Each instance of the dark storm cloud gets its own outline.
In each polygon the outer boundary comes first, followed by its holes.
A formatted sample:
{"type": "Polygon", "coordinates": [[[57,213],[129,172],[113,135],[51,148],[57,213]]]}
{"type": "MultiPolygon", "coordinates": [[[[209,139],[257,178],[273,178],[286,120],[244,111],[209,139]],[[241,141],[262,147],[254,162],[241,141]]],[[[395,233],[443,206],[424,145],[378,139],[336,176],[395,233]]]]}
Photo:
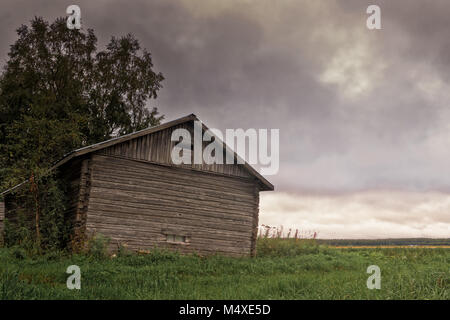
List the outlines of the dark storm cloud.
{"type": "Polygon", "coordinates": [[[72,3],[81,7],[84,28],[94,28],[101,47],[112,37],[133,33],[152,54],[155,66],[166,78],[158,99],[148,103],[158,107],[168,120],[194,112],[212,128],[280,128],[280,172],[275,176],[268,177],[280,192],[261,195],[261,222],[270,225],[282,225],[317,231],[321,237],[387,237],[448,236],[450,176],[448,168],[450,131],[450,2],[446,0],[425,1],[297,0],[250,0],[196,1],[192,0],[76,1],[37,0],[33,1],[2,0],[0,14],[0,63],[6,62],[9,46],[15,39],[15,29],[35,16],[43,16],[49,20],[65,15],[65,8],[72,3]],[[366,27],[366,8],[370,3],[381,6],[382,30],[369,31],[366,27]]]}
{"type": "MultiPolygon", "coordinates": [[[[450,24],[448,20],[450,5],[447,1],[436,1],[426,5],[421,1],[376,1],[382,11],[382,31],[370,31],[365,27],[366,7],[374,1],[225,1],[78,1],[82,11],[84,27],[94,28],[102,46],[114,35],[135,34],[143,46],[152,52],[156,69],[164,74],[166,78],[158,100],[150,102],[170,119],[194,112],[212,127],[224,128],[280,128],[280,173],[270,178],[279,190],[349,191],[374,188],[425,189],[445,189],[449,187],[450,179],[444,166],[449,153],[442,150],[449,137],[448,123],[450,119],[445,91],[449,89],[449,75],[450,24]]],[[[39,14],[49,19],[64,15],[69,1],[2,1],[0,28],[2,37],[0,56],[5,60],[8,47],[15,39],[15,28],[39,14]]]]}

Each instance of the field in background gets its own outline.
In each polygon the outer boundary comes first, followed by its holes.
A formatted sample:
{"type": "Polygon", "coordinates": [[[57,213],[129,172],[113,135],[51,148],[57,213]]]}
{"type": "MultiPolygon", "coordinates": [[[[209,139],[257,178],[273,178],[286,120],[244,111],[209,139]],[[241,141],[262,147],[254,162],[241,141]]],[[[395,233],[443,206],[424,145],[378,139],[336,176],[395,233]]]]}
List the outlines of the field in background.
{"type": "Polygon", "coordinates": [[[258,238],[262,239],[266,238],[277,239],[297,239],[301,240],[310,239],[316,240],[320,244],[329,245],[335,247],[352,247],[359,248],[364,247],[368,248],[381,247],[415,247],[434,248],[439,247],[446,248],[450,248],[450,238],[397,238],[375,239],[319,239],[317,232],[312,230],[305,230],[293,228],[287,228],[282,225],[278,226],[271,226],[262,224],[258,228],[258,238]]]}
{"type": "Polygon", "coordinates": [[[54,253],[44,256],[30,257],[20,248],[0,249],[0,299],[450,299],[450,249],[395,248],[377,249],[338,249],[321,244],[314,240],[258,239],[258,256],[254,258],[233,258],[217,256],[202,257],[193,255],[183,256],[174,253],[155,251],[146,255],[139,255],[122,252],[115,257],[92,254],[68,256],[61,253],[54,253]],[[81,267],[81,290],[70,290],[66,288],[66,267],[74,264],[81,267]],[[365,284],[369,276],[366,272],[368,265],[378,265],[381,270],[381,290],[369,290],[365,284]]]}
{"type": "Polygon", "coordinates": [[[450,239],[448,238],[437,239],[427,238],[399,238],[395,239],[330,239],[318,239],[317,241],[320,243],[338,247],[364,247],[368,248],[375,247],[412,247],[435,248],[441,247],[444,248],[450,248],[450,239]]]}

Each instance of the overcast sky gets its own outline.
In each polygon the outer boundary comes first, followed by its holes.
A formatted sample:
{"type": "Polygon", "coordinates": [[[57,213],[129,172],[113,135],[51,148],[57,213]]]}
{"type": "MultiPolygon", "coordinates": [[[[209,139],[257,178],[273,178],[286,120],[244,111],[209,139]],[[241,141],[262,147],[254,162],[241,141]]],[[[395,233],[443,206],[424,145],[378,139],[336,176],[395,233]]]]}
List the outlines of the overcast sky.
{"type": "Polygon", "coordinates": [[[43,16],[49,20],[64,15],[68,4],[78,4],[81,9],[83,28],[94,28],[101,47],[112,37],[133,33],[152,54],[156,70],[162,72],[166,79],[158,99],[149,104],[158,107],[168,120],[194,113],[211,128],[280,128],[280,169],[278,175],[266,177],[275,185],[276,191],[261,194],[260,223],[317,231],[321,238],[450,237],[450,2],[446,0],[423,1],[301,0],[210,0],[46,1],[0,0],[0,64],[6,62],[9,46],[16,38],[15,29],[35,16],[43,16]],[[369,30],[366,26],[366,9],[372,3],[381,7],[381,30],[369,30]]]}

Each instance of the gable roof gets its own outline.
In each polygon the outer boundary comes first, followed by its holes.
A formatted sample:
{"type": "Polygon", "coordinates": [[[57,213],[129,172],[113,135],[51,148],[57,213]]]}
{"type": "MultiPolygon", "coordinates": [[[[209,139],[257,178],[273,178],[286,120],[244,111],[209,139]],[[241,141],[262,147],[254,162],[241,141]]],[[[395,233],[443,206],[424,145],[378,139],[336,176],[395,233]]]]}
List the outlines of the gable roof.
{"type": "MultiPolygon", "coordinates": [[[[195,114],[191,114],[184,117],[153,127],[151,127],[125,135],[77,149],[67,154],[52,166],[49,171],[51,171],[59,167],[77,157],[97,151],[108,147],[134,139],[143,136],[150,134],[184,123],[192,121],[200,121],[204,131],[209,129],[195,114]]],[[[214,138],[221,141],[227,152],[233,153],[236,158],[241,162],[251,175],[255,177],[260,183],[264,190],[270,191],[274,190],[274,186],[250,165],[245,161],[235,152],[229,148],[226,144],[213,134],[214,138]]],[[[18,188],[28,181],[25,181],[1,193],[0,195],[4,195],[18,188]]]]}

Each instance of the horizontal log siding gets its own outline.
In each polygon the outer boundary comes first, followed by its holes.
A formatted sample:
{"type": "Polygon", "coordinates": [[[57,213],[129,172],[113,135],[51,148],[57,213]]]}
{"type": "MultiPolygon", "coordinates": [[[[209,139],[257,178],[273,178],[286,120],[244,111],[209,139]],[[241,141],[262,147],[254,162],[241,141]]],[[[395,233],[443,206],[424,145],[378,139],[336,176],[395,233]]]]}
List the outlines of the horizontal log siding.
{"type": "Polygon", "coordinates": [[[100,233],[112,239],[111,249],[117,248],[117,244],[126,244],[132,250],[149,249],[155,246],[176,249],[182,252],[197,252],[205,254],[218,252],[230,255],[249,255],[254,249],[253,242],[257,204],[255,193],[256,180],[252,179],[225,176],[185,169],[159,165],[120,158],[94,155],[92,159],[92,177],[87,219],[87,234],[100,233]],[[176,244],[166,243],[166,233],[188,235],[189,244],[176,244]]]}

